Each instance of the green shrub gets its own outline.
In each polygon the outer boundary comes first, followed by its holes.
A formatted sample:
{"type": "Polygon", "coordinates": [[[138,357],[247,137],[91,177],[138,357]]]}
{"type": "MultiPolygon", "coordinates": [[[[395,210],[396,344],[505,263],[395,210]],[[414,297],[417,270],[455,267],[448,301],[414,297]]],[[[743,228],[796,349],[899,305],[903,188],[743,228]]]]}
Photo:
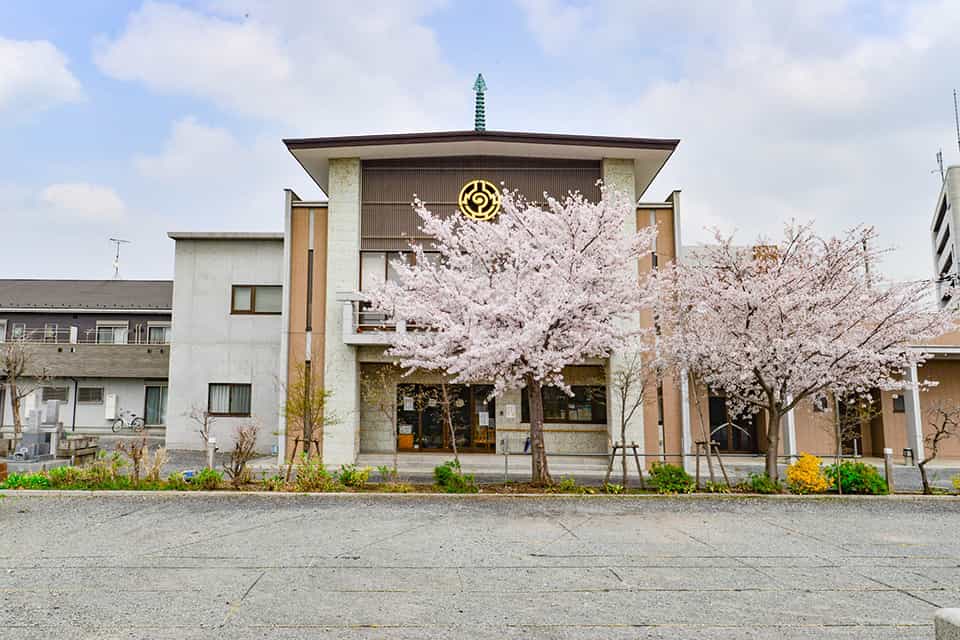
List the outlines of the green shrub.
{"type": "Polygon", "coordinates": [[[782,493],[783,487],[779,481],[775,482],[765,473],[754,473],[749,474],[748,479],[739,484],[738,488],[744,491],[761,494],[777,494],[782,493]]]}
{"type": "Polygon", "coordinates": [[[604,493],[611,494],[625,494],[625,489],[623,485],[608,482],[603,485],[602,489],[604,493]]]}
{"type": "Polygon", "coordinates": [[[952,476],[952,482],[953,486],[956,491],[960,492],[960,474],[959,474],[952,476]]]}
{"type": "Polygon", "coordinates": [[[684,494],[693,492],[695,488],[696,484],[694,480],[681,466],[657,462],[652,465],[650,472],[650,476],[657,489],[658,493],[665,494],[684,494]]]}
{"type": "Polygon", "coordinates": [[[166,490],[171,490],[182,491],[187,490],[191,487],[181,472],[176,472],[169,475],[161,487],[166,490]]]}
{"type": "Polygon", "coordinates": [[[48,471],[48,475],[51,488],[61,489],[86,488],[86,484],[83,480],[83,470],[79,468],[71,466],[54,467],[48,471]]]}
{"type": "Polygon", "coordinates": [[[261,488],[266,491],[275,492],[283,491],[286,487],[286,483],[283,477],[278,474],[271,475],[273,476],[264,477],[261,481],[261,488]]]}
{"type": "Polygon", "coordinates": [[[825,474],[835,489],[839,481],[840,488],[843,494],[861,494],[884,495],[888,493],[888,489],[886,481],[873,466],[862,462],[844,461],[839,464],[830,465],[825,470],[825,474]]]}
{"type": "Polygon", "coordinates": [[[377,472],[382,483],[398,481],[399,477],[397,469],[388,465],[380,465],[376,467],[377,472]]]}
{"type": "Polygon", "coordinates": [[[307,457],[306,454],[301,454],[301,460],[296,471],[296,478],[294,487],[297,492],[313,492],[326,491],[334,488],[335,482],[333,478],[326,469],[319,457],[307,457]]]}
{"type": "Polygon", "coordinates": [[[223,477],[221,473],[213,469],[205,468],[200,471],[191,479],[191,483],[195,489],[200,490],[206,490],[206,491],[219,489],[223,483],[223,477]]]}
{"type": "Polygon", "coordinates": [[[459,461],[455,460],[450,460],[441,465],[435,467],[434,475],[437,486],[444,492],[449,493],[477,493],[479,490],[476,484],[473,474],[463,474],[459,461]]]}
{"type": "Polygon", "coordinates": [[[0,486],[0,488],[7,489],[46,489],[51,488],[50,478],[43,472],[31,473],[18,473],[14,472],[9,474],[6,480],[0,486]]]}
{"type": "Polygon", "coordinates": [[[574,478],[570,476],[563,476],[559,482],[546,487],[545,491],[548,493],[580,493],[581,487],[578,486],[574,478]]]}
{"type": "Polygon", "coordinates": [[[341,466],[340,470],[337,475],[337,480],[344,486],[355,488],[363,488],[368,481],[371,471],[370,467],[359,468],[354,464],[347,464],[341,466]]]}

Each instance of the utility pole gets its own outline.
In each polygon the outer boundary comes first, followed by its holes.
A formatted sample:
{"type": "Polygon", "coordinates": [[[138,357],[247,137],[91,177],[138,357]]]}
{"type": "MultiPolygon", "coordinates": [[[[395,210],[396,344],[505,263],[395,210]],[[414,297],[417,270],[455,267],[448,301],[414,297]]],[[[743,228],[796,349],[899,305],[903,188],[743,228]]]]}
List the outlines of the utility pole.
{"type": "Polygon", "coordinates": [[[114,272],[113,279],[117,280],[120,279],[120,248],[121,244],[128,244],[131,242],[125,239],[113,238],[109,238],[109,241],[115,244],[115,257],[113,262],[114,272]]]}

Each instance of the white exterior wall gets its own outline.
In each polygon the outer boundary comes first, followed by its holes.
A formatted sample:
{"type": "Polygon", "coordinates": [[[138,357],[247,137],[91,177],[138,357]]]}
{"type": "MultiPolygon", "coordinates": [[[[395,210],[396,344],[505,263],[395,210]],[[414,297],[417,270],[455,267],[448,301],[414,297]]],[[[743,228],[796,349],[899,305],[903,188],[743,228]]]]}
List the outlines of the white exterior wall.
{"type": "MultiPolygon", "coordinates": [[[[635,190],[635,172],[633,160],[620,159],[603,159],[602,176],[605,185],[626,193],[632,203],[637,203],[637,197],[635,190]]],[[[616,393],[612,383],[612,373],[623,366],[628,357],[625,353],[616,352],[611,355],[608,365],[607,386],[608,428],[611,441],[616,442],[620,440],[621,413],[619,403],[615,398],[616,393]]],[[[643,410],[638,410],[627,425],[626,434],[627,441],[638,443],[641,451],[645,450],[644,435],[643,410]]],[[[636,212],[634,207],[633,213],[624,222],[624,235],[633,235],[637,234],[636,212]]],[[[625,322],[633,326],[639,326],[639,315],[635,314],[625,322]]],[[[634,268],[639,282],[639,260],[634,268]]]]}
{"type": "Polygon", "coordinates": [[[268,454],[276,443],[281,382],[281,315],[234,315],[230,314],[232,285],[244,284],[282,285],[283,281],[283,243],[281,239],[180,239],[176,241],[173,303],[173,341],[171,345],[166,438],[167,447],[173,449],[201,449],[203,444],[197,432],[198,425],[188,417],[192,407],[207,408],[209,383],[251,383],[251,418],[217,418],[213,430],[221,450],[232,446],[234,428],[255,418],[261,426],[258,442],[258,451],[268,454]]]}
{"type": "MultiPolygon", "coordinates": [[[[143,379],[109,378],[77,378],[79,387],[100,387],[104,389],[104,402],[95,404],[91,403],[77,403],[76,408],[76,416],[74,422],[74,409],[75,395],[74,378],[58,378],[45,383],[44,386],[67,387],[67,402],[60,404],[60,420],[68,431],[75,427],[78,432],[87,432],[110,431],[113,421],[105,419],[106,395],[116,394],[118,408],[131,411],[142,418],[145,406],[145,389],[147,382],[143,379]]],[[[28,411],[37,405],[41,392],[38,390],[21,400],[21,416],[26,424],[28,411]]],[[[6,397],[3,406],[2,424],[4,432],[12,431],[13,421],[13,411],[10,399],[6,397]]],[[[158,381],[148,384],[162,384],[158,381]]]]}
{"type": "Polygon", "coordinates": [[[338,420],[337,424],[325,430],[323,448],[325,462],[330,466],[353,463],[359,450],[359,429],[360,411],[358,369],[356,348],[344,343],[342,304],[336,301],[338,292],[354,292],[359,287],[360,231],[360,161],[356,159],[330,159],[329,171],[326,306],[326,323],[324,341],[324,385],[331,394],[324,407],[338,420]]]}

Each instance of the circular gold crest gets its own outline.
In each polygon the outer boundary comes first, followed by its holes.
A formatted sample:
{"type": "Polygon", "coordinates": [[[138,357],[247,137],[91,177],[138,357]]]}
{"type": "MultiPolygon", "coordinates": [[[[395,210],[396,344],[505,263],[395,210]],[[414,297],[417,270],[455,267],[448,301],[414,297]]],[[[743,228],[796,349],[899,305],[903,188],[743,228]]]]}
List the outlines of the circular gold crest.
{"type": "Polygon", "coordinates": [[[490,220],[497,215],[501,207],[501,197],[499,189],[491,182],[481,179],[475,179],[466,183],[462,188],[458,197],[458,204],[461,212],[469,218],[480,221],[490,220]]]}

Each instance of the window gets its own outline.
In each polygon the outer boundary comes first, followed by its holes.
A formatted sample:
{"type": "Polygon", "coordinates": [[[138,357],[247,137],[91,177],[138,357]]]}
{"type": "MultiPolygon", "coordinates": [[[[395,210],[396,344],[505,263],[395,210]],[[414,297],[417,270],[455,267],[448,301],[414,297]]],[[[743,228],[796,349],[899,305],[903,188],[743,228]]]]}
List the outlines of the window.
{"type": "Polygon", "coordinates": [[[98,323],[96,330],[96,344],[127,344],[128,327],[127,323],[98,323]]]}
{"type": "Polygon", "coordinates": [[[816,412],[826,412],[829,406],[828,399],[826,394],[821,393],[814,396],[813,401],[813,410],[816,412]]]}
{"type": "Polygon", "coordinates": [[[210,383],[208,394],[208,410],[210,414],[226,416],[250,416],[251,384],[230,384],[210,383]]]}
{"type": "Polygon", "coordinates": [[[149,344],[170,344],[171,330],[170,326],[162,325],[153,325],[148,327],[148,334],[147,336],[149,344]]]}
{"type": "Polygon", "coordinates": [[[42,401],[46,402],[50,400],[56,400],[62,402],[67,402],[68,396],[68,387],[54,387],[50,386],[42,388],[42,401]]]}
{"type": "Polygon", "coordinates": [[[7,324],[6,320],[0,320],[0,342],[4,342],[6,337],[6,332],[7,324]]]}
{"type": "Polygon", "coordinates": [[[11,335],[11,339],[16,340],[21,340],[25,338],[26,334],[26,327],[25,323],[13,323],[11,335]]]}
{"type": "Polygon", "coordinates": [[[103,404],[104,394],[104,389],[101,387],[79,387],[77,391],[77,402],[83,404],[103,404]]]}
{"type": "MultiPolygon", "coordinates": [[[[569,396],[560,389],[553,387],[544,387],[542,391],[545,422],[607,424],[606,405],[606,388],[602,386],[572,386],[573,396],[569,396]]],[[[522,422],[530,422],[528,390],[524,389],[522,393],[521,404],[522,422]]]]}
{"type": "Polygon", "coordinates": [[[905,413],[905,396],[901,394],[893,396],[893,413],[905,413]]]}
{"type": "Polygon", "coordinates": [[[44,325],[43,341],[53,343],[57,342],[58,330],[58,325],[56,324],[48,323],[44,325]]]}
{"type": "Polygon", "coordinates": [[[165,418],[167,403],[167,386],[158,384],[156,385],[147,385],[145,388],[145,404],[144,417],[146,425],[161,425],[165,424],[165,418]]]}
{"type": "Polygon", "coordinates": [[[232,314],[280,314],[282,310],[282,287],[278,285],[234,285],[232,289],[231,310],[232,314]]]}

